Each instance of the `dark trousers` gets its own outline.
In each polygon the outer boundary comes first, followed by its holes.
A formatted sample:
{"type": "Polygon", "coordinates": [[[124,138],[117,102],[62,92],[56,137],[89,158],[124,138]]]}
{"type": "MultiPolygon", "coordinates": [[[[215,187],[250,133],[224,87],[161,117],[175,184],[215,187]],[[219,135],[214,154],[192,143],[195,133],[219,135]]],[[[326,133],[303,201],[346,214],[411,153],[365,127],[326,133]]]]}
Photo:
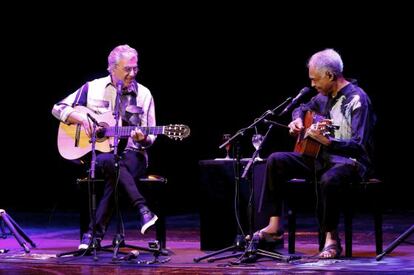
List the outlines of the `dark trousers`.
{"type": "Polygon", "coordinates": [[[266,183],[266,201],[271,202],[267,204],[271,209],[269,210],[272,216],[281,216],[282,212],[283,201],[286,197],[287,181],[293,178],[304,178],[313,181],[317,181],[318,186],[316,194],[317,198],[317,213],[318,219],[322,232],[327,232],[336,230],[339,222],[341,198],[341,194],[348,185],[359,178],[358,170],[355,166],[348,164],[340,163],[326,163],[292,152],[277,152],[270,155],[267,160],[265,179],[266,183]]]}
{"type": "MultiPolygon", "coordinates": [[[[122,155],[119,161],[119,181],[115,180],[117,175],[115,165],[115,159],[113,153],[104,153],[97,156],[96,169],[98,175],[104,178],[105,182],[104,191],[96,212],[96,237],[103,238],[111,218],[114,206],[114,192],[116,187],[120,191],[124,191],[127,195],[132,205],[137,211],[138,215],[139,206],[146,203],[145,199],[139,191],[135,180],[145,174],[146,168],[146,159],[142,154],[134,151],[127,150],[122,155]],[[118,181],[118,187],[115,186],[118,181]]],[[[93,228],[93,221],[91,221],[89,225],[89,231],[92,232],[93,228]]]]}

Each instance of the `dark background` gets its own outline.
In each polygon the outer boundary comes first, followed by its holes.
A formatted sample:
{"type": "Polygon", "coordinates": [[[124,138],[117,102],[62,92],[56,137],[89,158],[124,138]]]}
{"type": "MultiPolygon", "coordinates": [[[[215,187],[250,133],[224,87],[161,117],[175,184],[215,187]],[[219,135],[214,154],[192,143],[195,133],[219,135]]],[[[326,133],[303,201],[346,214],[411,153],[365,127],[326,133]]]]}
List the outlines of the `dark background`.
{"type": "MultiPolygon", "coordinates": [[[[191,137],[182,141],[175,141],[161,135],[150,150],[150,171],[167,177],[169,212],[174,213],[199,211],[199,160],[225,156],[224,150],[218,148],[223,133],[233,134],[250,124],[265,111],[274,108],[290,96],[295,96],[302,87],[310,85],[307,75],[306,61],[314,52],[327,48],[334,48],[342,55],[345,66],[345,76],[359,79],[359,84],[370,95],[379,118],[377,164],[379,173],[387,185],[387,195],[383,203],[390,209],[413,208],[411,131],[412,54],[413,48],[409,19],[402,8],[362,11],[351,10],[335,15],[323,11],[282,15],[284,11],[260,7],[254,8],[246,7],[243,12],[231,8],[191,7],[176,7],[176,11],[167,9],[137,10],[137,14],[118,13],[110,9],[95,18],[90,11],[72,9],[63,5],[58,11],[37,13],[15,12],[16,16],[2,24],[3,64],[3,156],[1,174],[0,207],[27,210],[68,210],[76,208],[79,202],[74,181],[81,171],[60,157],[56,145],[58,122],[51,114],[52,105],[75,90],[86,81],[106,75],[107,55],[118,44],[128,44],[138,50],[140,72],[137,79],[151,90],[155,99],[158,125],[181,123],[191,126],[191,137]],[[66,15],[62,15],[62,10],[67,8],[66,15]]],[[[263,157],[275,150],[291,150],[293,142],[284,128],[274,128],[262,153],[263,157]]],[[[253,151],[250,141],[252,131],[248,131],[240,140],[243,157],[249,157],[253,151]]],[[[286,116],[268,118],[286,124],[291,120],[286,116]]],[[[264,135],[267,126],[259,125],[258,130],[264,135]]]]}

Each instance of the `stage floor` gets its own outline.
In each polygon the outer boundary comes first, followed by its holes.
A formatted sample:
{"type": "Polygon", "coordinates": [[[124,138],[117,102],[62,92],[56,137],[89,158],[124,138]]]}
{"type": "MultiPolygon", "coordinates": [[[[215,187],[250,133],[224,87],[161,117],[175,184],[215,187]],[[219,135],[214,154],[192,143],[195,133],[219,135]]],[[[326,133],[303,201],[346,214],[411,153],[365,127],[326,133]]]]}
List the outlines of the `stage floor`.
{"type": "MultiPolygon", "coordinates": [[[[361,215],[354,218],[353,257],[333,260],[320,260],[309,257],[317,253],[316,224],[314,227],[314,218],[309,214],[298,217],[298,229],[296,247],[298,259],[285,263],[284,259],[260,258],[252,263],[238,263],[236,258],[225,259],[208,263],[207,258],[195,263],[193,258],[205,256],[209,251],[200,251],[199,218],[197,214],[190,214],[167,217],[167,255],[155,258],[153,253],[141,251],[137,258],[129,260],[119,259],[114,262],[112,252],[98,251],[96,260],[91,256],[74,256],[56,257],[56,254],[76,249],[79,243],[79,218],[76,212],[47,212],[39,213],[15,212],[8,210],[7,212],[25,232],[36,245],[36,248],[30,247],[30,252],[26,254],[13,235],[6,235],[0,242],[0,268],[0,274],[118,274],[147,274],[151,273],[162,274],[166,273],[185,274],[272,274],[280,272],[284,274],[309,273],[326,273],[333,274],[354,273],[375,274],[382,272],[389,274],[414,273],[414,247],[412,243],[414,234],[407,238],[410,243],[401,243],[379,261],[376,261],[373,226],[370,216],[361,215]],[[158,263],[149,263],[155,259],[158,263]]],[[[397,213],[390,211],[384,215],[384,249],[414,224],[414,213],[410,211],[401,211],[397,213]]],[[[125,214],[124,218],[125,222],[125,241],[129,244],[148,248],[148,242],[155,239],[155,232],[151,231],[143,237],[137,230],[133,214],[125,214]]],[[[115,224],[113,221],[102,245],[110,245],[115,234],[115,224]]],[[[277,251],[287,257],[287,236],[285,236],[285,248],[277,251]]],[[[218,256],[232,254],[229,252],[218,256]]],[[[119,254],[120,259],[125,255],[119,254]]]]}

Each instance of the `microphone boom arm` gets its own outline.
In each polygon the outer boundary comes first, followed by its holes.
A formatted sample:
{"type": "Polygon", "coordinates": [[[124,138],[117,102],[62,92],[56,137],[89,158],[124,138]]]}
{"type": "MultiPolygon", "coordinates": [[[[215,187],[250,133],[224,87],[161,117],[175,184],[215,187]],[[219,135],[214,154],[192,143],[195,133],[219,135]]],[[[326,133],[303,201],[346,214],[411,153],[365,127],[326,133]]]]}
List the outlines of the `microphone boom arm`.
{"type": "Polygon", "coordinates": [[[264,120],[267,116],[272,115],[274,115],[276,111],[286,104],[290,99],[291,101],[291,97],[288,97],[286,100],[277,106],[272,110],[268,110],[263,113],[259,118],[255,119],[253,123],[248,126],[237,131],[236,134],[231,137],[218,147],[221,149],[224,148],[227,144],[231,143],[234,139],[241,135],[243,135],[245,131],[254,127],[259,123],[264,120]]]}

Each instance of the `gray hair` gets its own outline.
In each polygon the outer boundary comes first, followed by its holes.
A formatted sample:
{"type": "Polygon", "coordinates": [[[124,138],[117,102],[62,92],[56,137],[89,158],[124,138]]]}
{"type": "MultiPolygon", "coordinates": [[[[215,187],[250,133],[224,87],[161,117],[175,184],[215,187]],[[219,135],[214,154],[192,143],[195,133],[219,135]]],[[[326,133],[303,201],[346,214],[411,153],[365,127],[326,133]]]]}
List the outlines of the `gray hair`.
{"type": "Polygon", "coordinates": [[[108,57],[108,66],[107,70],[111,73],[114,68],[116,64],[117,65],[121,58],[131,58],[135,55],[138,59],[138,53],[135,49],[130,47],[130,46],[126,44],[124,45],[120,45],[114,48],[110,53],[108,57]]]}
{"type": "Polygon", "coordinates": [[[309,67],[313,67],[318,71],[329,71],[336,75],[342,75],[343,69],[343,62],[340,55],[334,50],[332,49],[327,49],[320,51],[312,55],[308,62],[308,69],[309,67]]]}

